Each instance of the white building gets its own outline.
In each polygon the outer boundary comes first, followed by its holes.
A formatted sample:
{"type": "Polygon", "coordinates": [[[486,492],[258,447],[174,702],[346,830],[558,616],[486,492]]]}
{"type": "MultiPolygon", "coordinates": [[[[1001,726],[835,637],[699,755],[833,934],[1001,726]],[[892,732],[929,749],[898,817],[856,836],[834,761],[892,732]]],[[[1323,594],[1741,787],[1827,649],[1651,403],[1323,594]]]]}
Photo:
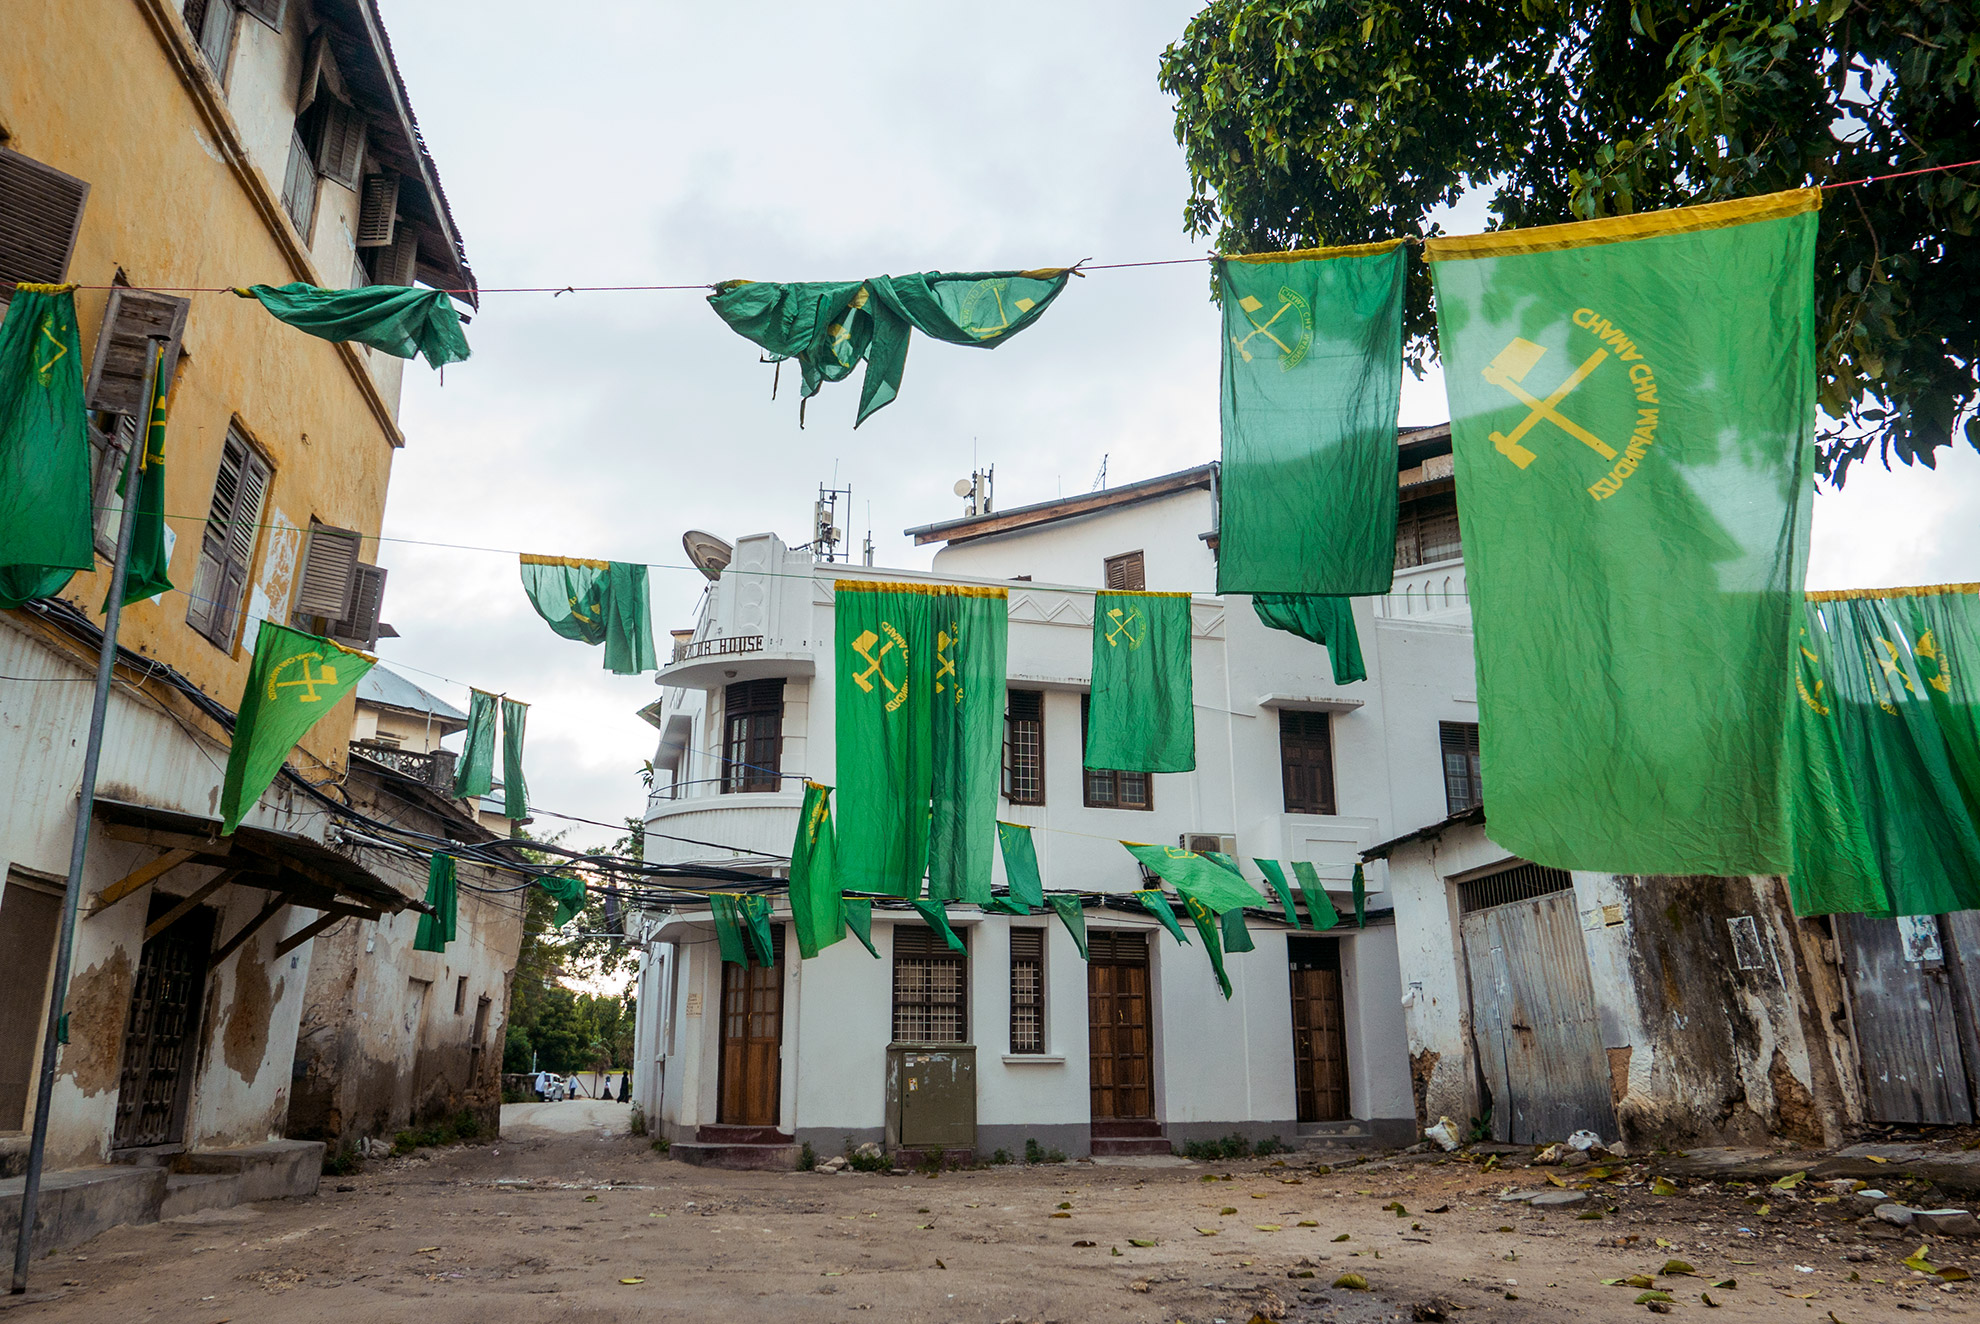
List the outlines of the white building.
{"type": "MultiPolygon", "coordinates": [[[[1478,789],[1471,637],[1451,489],[1447,427],[1404,433],[1399,457],[1404,501],[1394,593],[1354,605],[1368,680],[1336,685],[1325,649],[1260,624],[1247,597],[1215,595],[1216,466],[1205,466],[1107,491],[911,530],[921,543],[943,542],[929,574],[825,563],[767,533],[741,538],[659,679],[664,697],[643,714],[662,732],[647,819],[647,859],[783,872],[805,779],[834,782],[833,580],[844,578],[997,585],[1010,589],[1004,819],[1031,825],[1046,886],[1119,893],[1121,903],[1088,910],[1090,964],[1052,916],[1017,919],[952,908],[967,956],[930,947],[912,910],[875,908],[876,961],[851,938],[800,964],[793,945],[772,970],[721,966],[706,911],[683,910],[658,920],[638,995],[641,1104],[688,1157],[694,1141],[810,1142],[824,1156],[860,1141],[904,1138],[890,1121],[889,1043],[956,1039],[974,1048],[974,1151],[1021,1153],[1028,1139],[1071,1155],[1158,1149],[1238,1132],[1253,1140],[1316,1134],[1405,1140],[1415,1129],[1394,927],[1383,865],[1369,868],[1367,928],[1346,922],[1323,935],[1253,918],[1256,950],[1227,958],[1235,995],[1225,1002],[1199,947],[1179,947],[1126,894],[1147,884],[1120,840],[1230,850],[1257,881],[1253,857],[1314,862],[1343,914],[1360,851],[1472,802],[1478,789]],[[1096,586],[1192,591],[1197,770],[1178,774],[1086,773],[1081,754],[1096,586]]],[[[783,1151],[726,1155],[738,1161],[783,1162],[783,1151]]]]}

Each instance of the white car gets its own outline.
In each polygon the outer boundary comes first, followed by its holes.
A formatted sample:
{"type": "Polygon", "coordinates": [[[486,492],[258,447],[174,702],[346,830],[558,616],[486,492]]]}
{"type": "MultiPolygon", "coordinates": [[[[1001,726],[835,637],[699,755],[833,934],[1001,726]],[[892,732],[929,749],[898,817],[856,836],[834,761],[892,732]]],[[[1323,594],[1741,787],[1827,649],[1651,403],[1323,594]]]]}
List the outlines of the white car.
{"type": "Polygon", "coordinates": [[[539,1072],[536,1077],[535,1084],[536,1091],[543,1101],[562,1101],[568,1097],[568,1084],[565,1079],[553,1073],[539,1072]]]}

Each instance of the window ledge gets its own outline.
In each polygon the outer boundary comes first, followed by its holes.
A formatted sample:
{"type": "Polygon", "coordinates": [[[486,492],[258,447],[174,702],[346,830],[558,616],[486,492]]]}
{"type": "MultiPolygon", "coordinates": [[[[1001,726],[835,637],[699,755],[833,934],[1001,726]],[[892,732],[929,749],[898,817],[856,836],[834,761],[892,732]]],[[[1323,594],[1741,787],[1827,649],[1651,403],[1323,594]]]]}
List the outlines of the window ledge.
{"type": "Polygon", "coordinates": [[[1008,1065],[1064,1065],[1066,1058],[1062,1055],[1037,1054],[1005,1054],[1001,1060],[1008,1065]]]}

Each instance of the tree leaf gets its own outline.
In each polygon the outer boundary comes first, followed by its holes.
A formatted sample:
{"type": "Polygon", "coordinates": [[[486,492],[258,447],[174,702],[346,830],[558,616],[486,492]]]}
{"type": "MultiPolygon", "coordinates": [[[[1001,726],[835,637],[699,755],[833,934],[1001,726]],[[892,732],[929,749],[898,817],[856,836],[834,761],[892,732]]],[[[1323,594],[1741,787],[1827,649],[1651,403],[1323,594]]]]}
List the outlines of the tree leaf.
{"type": "Polygon", "coordinates": [[[1339,1289],[1363,1291],[1368,1290],[1369,1285],[1365,1277],[1360,1274],[1351,1272],[1342,1274],[1334,1280],[1332,1287],[1339,1289]]]}
{"type": "Polygon", "coordinates": [[[1808,1174],[1804,1171],[1800,1171],[1782,1177],[1772,1183],[1772,1189],[1785,1191],[1792,1190],[1806,1180],[1808,1174]]]}
{"type": "Polygon", "coordinates": [[[1656,1302],[1669,1303],[1675,1301],[1670,1293],[1660,1290],[1648,1290],[1640,1293],[1632,1303],[1641,1305],[1656,1302]]]}

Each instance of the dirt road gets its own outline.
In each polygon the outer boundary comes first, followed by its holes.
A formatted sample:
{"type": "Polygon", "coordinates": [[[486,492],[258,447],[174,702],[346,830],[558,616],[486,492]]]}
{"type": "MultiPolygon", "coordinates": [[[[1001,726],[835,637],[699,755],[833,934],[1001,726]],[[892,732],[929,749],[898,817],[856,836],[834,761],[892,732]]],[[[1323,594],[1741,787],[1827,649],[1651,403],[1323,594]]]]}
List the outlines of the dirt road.
{"type": "MultiPolygon", "coordinates": [[[[1848,1202],[1806,1185],[1787,1191],[1689,1187],[1675,1195],[1654,1195],[1638,1169],[1618,1170],[1576,1202],[1542,1209],[1497,1198],[1512,1188],[1568,1199],[1588,1172],[1507,1171],[1422,1156],[1318,1167],[1316,1158],[1154,1167],[1073,1164],[914,1175],[759,1174],[690,1168],[621,1133],[612,1105],[571,1103],[511,1114],[503,1141],[372,1163],[358,1176],[326,1179],[319,1198],[233,1209],[118,1231],[36,1264],[34,1297],[0,1313],[12,1321],[305,1321],[487,1324],[495,1318],[556,1321],[685,1320],[1131,1321],[1135,1324],[1247,1324],[1254,1314],[1292,1321],[1596,1321],[1646,1314],[1639,1286],[1601,1281],[1651,1275],[1678,1312],[1728,1324],[1743,1320],[1872,1321],[1975,1314],[1972,1291],[1903,1266],[1923,1237],[1863,1237],[1848,1202]],[[1366,1279],[1367,1292],[1333,1286],[1347,1273],[1366,1279]],[[1696,1272],[1662,1274],[1673,1259],[1696,1272]]],[[[1932,1263],[1958,1263],[1969,1247],[1933,1241],[1932,1263]]]]}

